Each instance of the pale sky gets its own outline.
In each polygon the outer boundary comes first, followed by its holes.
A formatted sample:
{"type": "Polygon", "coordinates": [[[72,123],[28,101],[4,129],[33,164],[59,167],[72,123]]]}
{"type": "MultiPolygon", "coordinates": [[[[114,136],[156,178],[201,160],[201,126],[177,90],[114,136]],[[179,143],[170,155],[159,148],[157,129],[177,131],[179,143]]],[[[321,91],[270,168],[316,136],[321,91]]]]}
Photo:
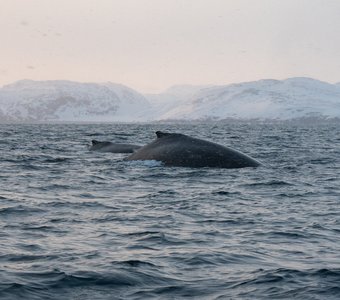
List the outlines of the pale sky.
{"type": "Polygon", "coordinates": [[[175,84],[225,84],[269,78],[280,79],[299,76],[306,76],[330,82],[340,82],[340,0],[0,0],[0,86],[22,79],[46,80],[63,79],[84,82],[103,82],[110,81],[127,85],[141,92],[159,92],[175,84]]]}

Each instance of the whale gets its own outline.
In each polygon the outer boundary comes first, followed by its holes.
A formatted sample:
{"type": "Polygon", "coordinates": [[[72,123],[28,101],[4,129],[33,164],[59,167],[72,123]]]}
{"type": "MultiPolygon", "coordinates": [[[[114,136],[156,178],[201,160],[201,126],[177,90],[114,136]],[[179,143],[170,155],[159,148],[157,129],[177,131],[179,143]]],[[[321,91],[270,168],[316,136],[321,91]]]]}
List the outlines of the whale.
{"type": "Polygon", "coordinates": [[[200,167],[223,168],[233,168],[256,167],[260,166],[262,164],[253,158],[241,152],[231,148],[208,141],[192,137],[179,133],[172,133],[157,131],[155,140],[137,150],[125,159],[128,161],[143,160],[154,160],[162,162],[165,166],[184,167],[188,167],[195,168],[200,167]]]}
{"type": "Polygon", "coordinates": [[[92,144],[89,148],[90,151],[108,152],[115,153],[132,153],[138,149],[142,147],[142,146],[132,144],[116,143],[111,142],[107,141],[102,141],[92,140],[92,144]]]}

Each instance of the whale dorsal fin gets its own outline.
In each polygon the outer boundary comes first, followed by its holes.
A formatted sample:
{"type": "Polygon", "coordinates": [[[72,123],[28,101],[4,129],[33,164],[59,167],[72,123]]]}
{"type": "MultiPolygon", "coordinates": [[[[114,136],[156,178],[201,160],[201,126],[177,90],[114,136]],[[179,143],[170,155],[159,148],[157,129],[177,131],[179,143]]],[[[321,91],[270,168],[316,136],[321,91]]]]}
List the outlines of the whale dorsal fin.
{"type": "Polygon", "coordinates": [[[161,138],[166,136],[170,136],[172,134],[170,133],[159,131],[154,132],[156,133],[157,137],[157,138],[161,138]]]}
{"type": "Polygon", "coordinates": [[[95,145],[100,143],[100,142],[96,140],[92,140],[92,145],[95,145]]]}

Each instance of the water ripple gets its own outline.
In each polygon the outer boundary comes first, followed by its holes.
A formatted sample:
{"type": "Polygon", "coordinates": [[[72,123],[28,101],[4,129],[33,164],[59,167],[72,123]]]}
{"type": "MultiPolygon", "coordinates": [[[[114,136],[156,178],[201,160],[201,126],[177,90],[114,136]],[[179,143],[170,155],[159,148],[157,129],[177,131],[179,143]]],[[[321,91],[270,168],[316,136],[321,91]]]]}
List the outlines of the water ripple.
{"type": "Polygon", "coordinates": [[[321,124],[315,125],[279,123],[273,124],[216,122],[203,124],[105,124],[3,125],[0,129],[1,172],[0,177],[0,299],[184,299],[340,299],[340,245],[338,236],[340,231],[339,189],[339,124],[321,124]],[[264,162],[262,168],[233,170],[213,169],[168,168],[156,162],[134,163],[124,161],[126,155],[88,151],[87,147],[93,138],[135,144],[144,144],[152,140],[156,130],[180,132],[214,141],[240,150],[264,162]]]}

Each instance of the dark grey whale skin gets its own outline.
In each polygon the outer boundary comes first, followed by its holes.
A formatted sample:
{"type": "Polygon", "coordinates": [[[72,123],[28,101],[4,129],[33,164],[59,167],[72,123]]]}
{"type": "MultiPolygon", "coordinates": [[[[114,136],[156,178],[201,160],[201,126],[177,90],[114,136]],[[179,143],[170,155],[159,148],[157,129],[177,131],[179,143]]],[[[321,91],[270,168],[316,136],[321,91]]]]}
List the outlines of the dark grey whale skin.
{"type": "Polygon", "coordinates": [[[156,133],[157,137],[154,141],[142,147],[125,159],[130,161],[137,160],[154,160],[163,162],[165,166],[196,167],[230,168],[256,167],[262,165],[258,161],[236,150],[211,142],[191,137],[183,134],[175,133],[169,133],[158,131],[156,133]]]}
{"type": "Polygon", "coordinates": [[[92,140],[92,144],[89,148],[90,151],[108,152],[115,153],[132,153],[138,149],[142,147],[138,145],[129,144],[126,144],[114,143],[106,141],[102,141],[92,140]]]}

